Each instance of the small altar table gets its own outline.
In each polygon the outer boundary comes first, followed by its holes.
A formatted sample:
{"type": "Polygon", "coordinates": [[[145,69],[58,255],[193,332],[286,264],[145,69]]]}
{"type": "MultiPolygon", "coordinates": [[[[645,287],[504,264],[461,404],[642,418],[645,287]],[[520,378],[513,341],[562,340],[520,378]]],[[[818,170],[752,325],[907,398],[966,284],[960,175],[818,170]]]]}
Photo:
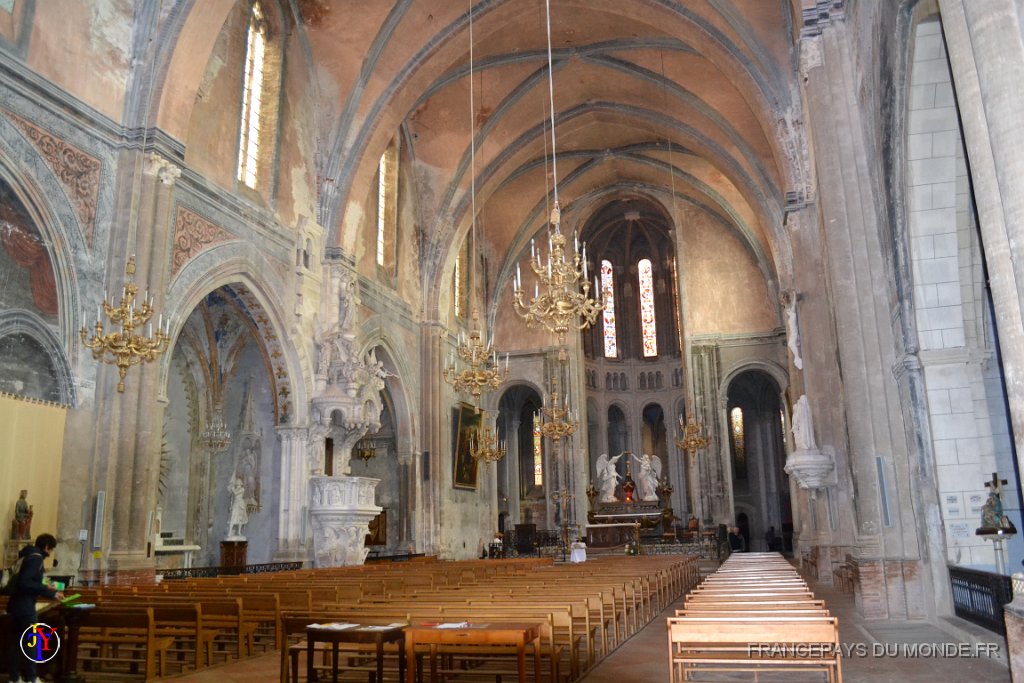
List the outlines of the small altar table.
{"type": "Polygon", "coordinates": [[[534,623],[506,622],[459,622],[461,627],[447,627],[442,623],[417,623],[405,628],[406,663],[405,672],[407,683],[416,683],[416,645],[428,645],[430,649],[430,682],[438,681],[436,659],[438,645],[456,646],[463,645],[504,645],[516,647],[518,670],[518,682],[526,682],[525,648],[528,643],[534,643],[534,681],[541,681],[540,634],[540,624],[534,623]]]}

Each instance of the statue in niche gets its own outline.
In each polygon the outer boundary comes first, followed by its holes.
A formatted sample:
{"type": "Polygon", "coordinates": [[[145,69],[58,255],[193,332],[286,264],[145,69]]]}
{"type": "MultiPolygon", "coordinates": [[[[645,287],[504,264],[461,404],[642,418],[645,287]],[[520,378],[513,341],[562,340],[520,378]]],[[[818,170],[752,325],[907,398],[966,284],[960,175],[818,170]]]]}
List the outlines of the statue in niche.
{"type": "Polygon", "coordinates": [[[792,423],[792,431],[796,451],[812,451],[817,450],[813,429],[810,406],[806,393],[799,398],[793,410],[792,423]]]}
{"type": "Polygon", "coordinates": [[[242,480],[236,476],[232,480],[228,487],[231,498],[228,523],[228,533],[227,540],[245,540],[244,529],[248,521],[248,515],[245,486],[242,480]]]}
{"type": "Polygon", "coordinates": [[[801,342],[798,324],[797,302],[801,296],[794,290],[786,290],[780,294],[781,301],[785,308],[787,336],[787,344],[792,356],[794,366],[798,369],[802,370],[803,363],[801,352],[801,342]]]}
{"type": "Polygon", "coordinates": [[[27,490],[21,490],[19,498],[15,504],[15,514],[11,526],[11,539],[20,540],[31,540],[31,523],[34,512],[32,506],[27,503],[27,490]]]}
{"type": "Polygon", "coordinates": [[[621,477],[617,471],[616,465],[622,454],[611,458],[606,454],[600,454],[597,460],[597,464],[600,487],[600,502],[605,503],[612,503],[618,501],[615,494],[618,482],[621,477]]]}
{"type": "Polygon", "coordinates": [[[639,467],[636,479],[639,499],[646,502],[651,501],[658,501],[657,489],[662,467],[660,458],[656,455],[643,454],[640,458],[631,454],[632,458],[636,461],[639,467]]]}

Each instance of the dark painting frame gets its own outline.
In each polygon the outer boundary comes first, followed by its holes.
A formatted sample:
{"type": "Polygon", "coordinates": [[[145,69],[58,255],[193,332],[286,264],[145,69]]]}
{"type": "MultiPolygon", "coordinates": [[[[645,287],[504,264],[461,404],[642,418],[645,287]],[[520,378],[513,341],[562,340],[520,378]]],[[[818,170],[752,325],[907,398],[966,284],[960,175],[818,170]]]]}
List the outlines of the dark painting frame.
{"type": "Polygon", "coordinates": [[[473,405],[461,402],[453,411],[453,483],[453,488],[474,490],[478,489],[478,462],[472,457],[471,450],[474,438],[480,425],[482,416],[473,405]]]}

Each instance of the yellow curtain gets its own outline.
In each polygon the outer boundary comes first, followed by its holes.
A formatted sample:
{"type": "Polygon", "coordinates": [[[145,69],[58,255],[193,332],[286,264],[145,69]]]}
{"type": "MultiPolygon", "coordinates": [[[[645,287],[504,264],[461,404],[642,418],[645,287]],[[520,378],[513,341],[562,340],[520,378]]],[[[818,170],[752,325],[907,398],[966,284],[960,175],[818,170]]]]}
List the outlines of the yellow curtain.
{"type": "Polygon", "coordinates": [[[56,534],[57,514],[63,443],[67,408],[54,404],[21,399],[0,394],[0,535],[6,548],[9,543],[16,502],[22,489],[28,490],[27,502],[33,507],[31,534],[33,538],[41,533],[47,532],[56,534]]]}

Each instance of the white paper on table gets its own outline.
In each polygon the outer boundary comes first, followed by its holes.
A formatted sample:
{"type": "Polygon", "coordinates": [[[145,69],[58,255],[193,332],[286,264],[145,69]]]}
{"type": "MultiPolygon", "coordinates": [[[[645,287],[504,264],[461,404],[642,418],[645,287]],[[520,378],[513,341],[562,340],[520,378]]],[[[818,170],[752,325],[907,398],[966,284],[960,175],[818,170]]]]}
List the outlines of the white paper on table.
{"type": "Polygon", "coordinates": [[[435,628],[442,629],[454,629],[465,628],[469,627],[469,622],[452,622],[450,623],[444,623],[440,624],[435,628]]]}
{"type": "Polygon", "coordinates": [[[329,630],[342,630],[359,626],[359,624],[353,623],[329,623],[325,624],[308,624],[309,628],[329,630]]]}

